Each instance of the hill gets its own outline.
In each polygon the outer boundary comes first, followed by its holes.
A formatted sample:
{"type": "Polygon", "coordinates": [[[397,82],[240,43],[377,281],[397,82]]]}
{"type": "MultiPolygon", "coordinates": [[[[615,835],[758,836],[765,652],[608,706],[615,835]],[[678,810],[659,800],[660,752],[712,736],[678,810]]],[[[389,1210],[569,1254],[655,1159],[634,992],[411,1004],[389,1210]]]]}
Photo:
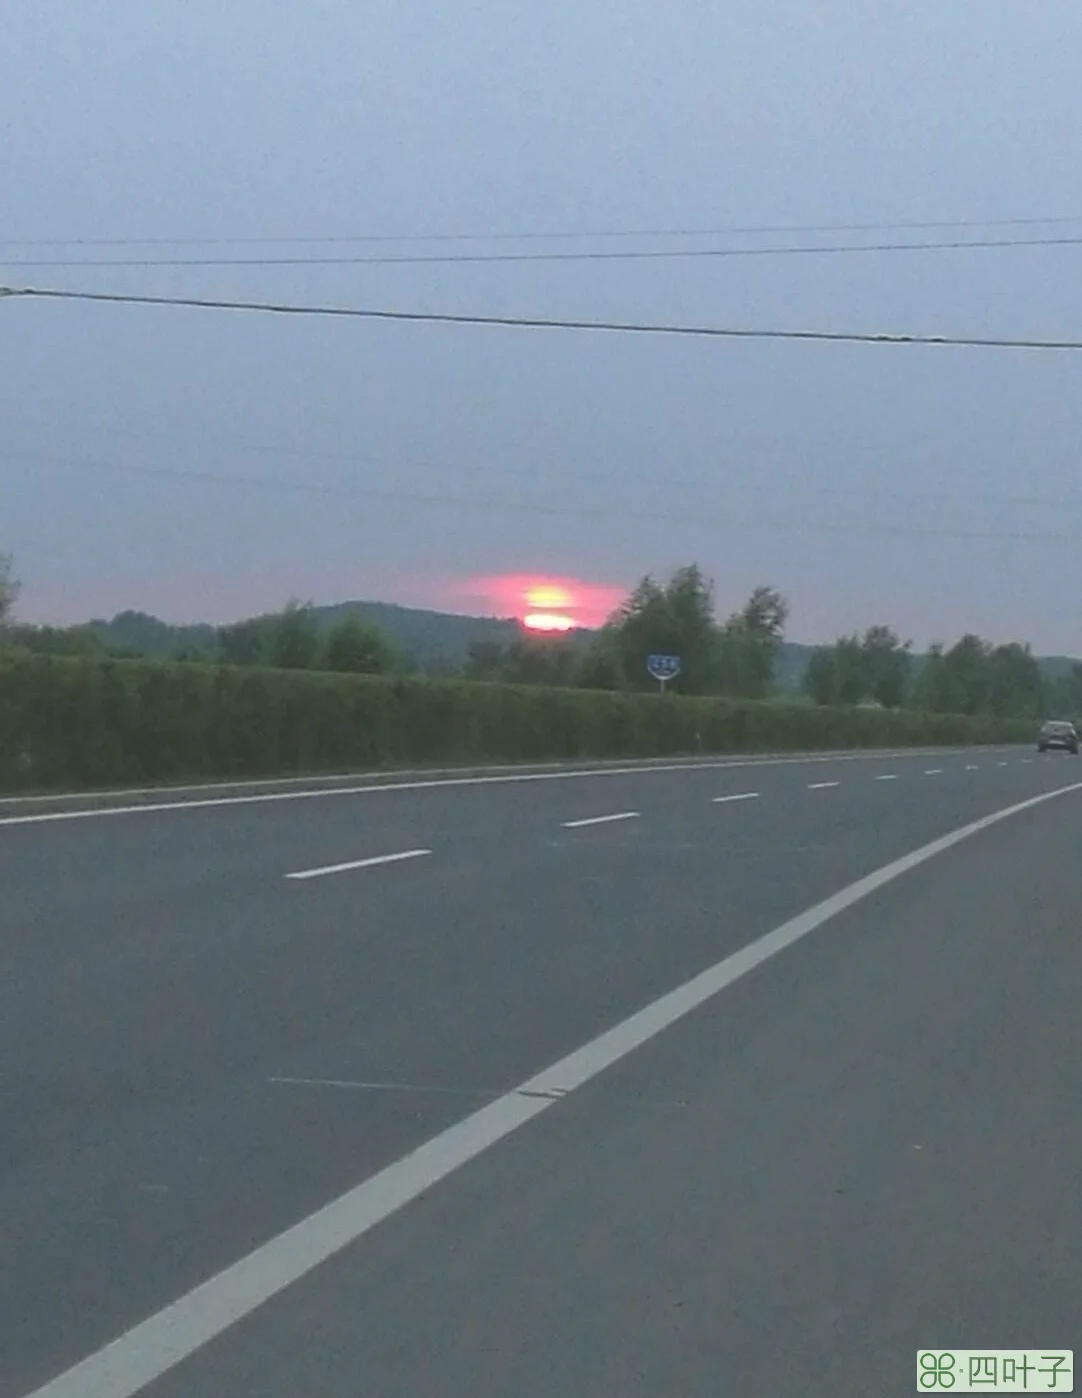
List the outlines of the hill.
{"type": "Polygon", "coordinates": [[[482,617],[448,613],[377,602],[351,601],[333,605],[314,607],[312,613],[320,629],[327,629],[346,616],[357,615],[377,626],[387,635],[410,663],[429,673],[443,673],[460,669],[465,664],[472,646],[479,642],[509,643],[520,631],[517,622],[510,618],[482,617]]]}
{"type": "MultiPolygon", "coordinates": [[[[451,614],[378,602],[349,601],[338,604],[312,607],[311,613],[320,630],[326,630],[348,615],[360,615],[386,632],[409,663],[434,674],[458,669],[464,664],[475,641],[509,642],[519,631],[514,619],[451,614]]],[[[171,625],[150,614],[126,610],[109,620],[95,619],[88,625],[108,646],[163,658],[186,653],[210,651],[216,644],[218,627],[207,623],[171,625]]]]}
{"type": "MultiPolygon", "coordinates": [[[[467,660],[472,645],[481,642],[507,643],[520,633],[515,619],[457,614],[371,601],[357,600],[312,608],[312,615],[322,631],[347,615],[359,615],[384,630],[410,665],[434,675],[458,671],[467,660]]],[[[210,624],[172,625],[142,612],[124,611],[108,621],[97,619],[88,624],[110,646],[149,655],[164,657],[210,651],[216,645],[217,627],[210,624]]],[[[775,680],[777,688],[784,692],[799,691],[813,645],[785,641],[779,651],[775,680]]],[[[1065,676],[1074,662],[1070,657],[1054,656],[1038,659],[1042,669],[1051,681],[1065,676]]],[[[585,644],[594,633],[584,629],[571,634],[585,644]]]]}

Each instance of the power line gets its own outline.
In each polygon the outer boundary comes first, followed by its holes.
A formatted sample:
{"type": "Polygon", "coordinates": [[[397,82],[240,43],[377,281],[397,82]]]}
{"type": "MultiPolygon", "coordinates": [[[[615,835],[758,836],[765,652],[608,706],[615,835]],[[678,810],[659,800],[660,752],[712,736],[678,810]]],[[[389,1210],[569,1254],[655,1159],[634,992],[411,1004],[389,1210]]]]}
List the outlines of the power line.
{"type": "Polygon", "coordinates": [[[275,314],[351,318],[405,323],[489,326],[503,328],[565,330],[705,338],[1014,349],[1082,351],[1082,340],[935,335],[891,332],[878,332],[758,329],[671,323],[647,323],[399,310],[126,293],[111,293],[42,288],[0,286],[0,299],[32,298],[100,303],[262,312],[275,314]]]}
{"type": "Polygon", "coordinates": [[[499,253],[348,255],[326,256],[246,257],[25,259],[5,260],[3,265],[9,268],[182,268],[427,265],[553,263],[668,260],[689,260],[793,256],[1064,247],[1082,246],[1082,236],[948,240],[770,247],[688,248],[499,253]]]}
{"type": "MultiPolygon", "coordinates": [[[[470,498],[359,487],[342,487],[313,482],[302,482],[183,468],[155,467],[38,456],[39,460],[91,470],[323,496],[379,500],[503,513],[566,517],[633,520],[639,522],[690,525],[720,530],[743,529],[790,533],[823,533],[852,536],[944,539],[1078,545],[1082,540],[1082,532],[979,530],[897,525],[847,524],[785,519],[711,518],[698,513],[689,515],[664,513],[653,510],[634,510],[470,498]]],[[[17,456],[29,453],[4,453],[17,456]]]]}
{"type": "Polygon", "coordinates": [[[602,239],[646,239],[739,236],[776,236],[812,233],[919,231],[1008,227],[1067,226],[1082,223],[1082,215],[993,219],[971,219],[918,221],[838,222],[773,225],[730,225],[709,227],[543,231],[449,232],[420,234],[264,235],[191,237],[107,238],[2,238],[0,246],[36,247],[223,246],[359,244],[396,242],[421,243],[563,241],[602,239]]]}
{"type": "MultiPolygon", "coordinates": [[[[320,461],[350,465],[373,465],[390,471],[419,470],[446,476],[495,476],[521,480],[521,471],[507,465],[424,460],[359,452],[347,452],[256,441],[246,437],[222,432],[200,433],[200,445],[208,444],[214,448],[288,458],[305,462],[320,461]]],[[[927,501],[977,502],[1060,509],[1072,505],[1082,505],[1082,491],[1071,489],[1048,495],[968,488],[964,490],[904,490],[853,483],[842,486],[822,486],[800,479],[798,488],[805,494],[834,499],[870,498],[904,501],[927,501]]],[[[618,470],[601,471],[574,466],[573,482],[586,481],[637,487],[663,487],[667,489],[706,490],[723,489],[734,494],[746,489],[762,490],[762,473],[736,478],[723,476],[677,476],[666,470],[663,476],[634,474],[618,470]]],[[[166,428],[128,427],[83,421],[76,424],[82,432],[101,432],[113,437],[140,442],[165,439],[176,446],[176,431],[166,428]]],[[[9,448],[6,454],[78,466],[81,460],[9,448]]],[[[4,411],[4,422],[10,426],[21,422],[48,428],[56,426],[56,419],[18,418],[4,411]]],[[[792,488],[792,480],[783,482],[781,488],[792,488]]]]}

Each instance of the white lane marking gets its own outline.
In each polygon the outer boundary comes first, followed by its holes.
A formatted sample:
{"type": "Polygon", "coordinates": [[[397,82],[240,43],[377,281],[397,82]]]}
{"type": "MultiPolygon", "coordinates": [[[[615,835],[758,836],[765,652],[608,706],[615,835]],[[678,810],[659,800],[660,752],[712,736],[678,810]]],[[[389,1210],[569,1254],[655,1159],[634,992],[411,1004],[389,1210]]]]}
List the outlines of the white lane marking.
{"type": "Polygon", "coordinates": [[[300,871],[288,873],[283,877],[293,880],[306,880],[332,874],[390,864],[431,854],[431,849],[414,849],[404,851],[300,871]]]}
{"type": "Polygon", "coordinates": [[[926,769],[924,773],[926,775],[933,775],[942,774],[943,768],[932,768],[930,769],[926,769]]]}
{"type": "Polygon", "coordinates": [[[238,1260],[25,1398],[130,1398],[246,1316],[503,1139],[703,1005],[745,975],[894,880],[981,831],[1067,793],[1082,791],[1082,781],[1010,805],[961,827],[877,869],[791,919],[636,1012],[525,1082],[468,1116],[238,1260]]]}
{"type": "Polygon", "coordinates": [[[274,1076],[267,1079],[270,1084],[357,1090],[413,1093],[425,1093],[497,1098],[503,1095],[503,1090],[468,1089],[388,1082],[283,1076],[274,1076]]]}
{"type": "Polygon", "coordinates": [[[978,770],[978,764],[966,764],[965,770],[970,771],[974,771],[978,770]]]}
{"type": "MultiPolygon", "coordinates": [[[[402,769],[385,774],[400,780],[382,784],[399,788],[414,785],[405,778],[425,779],[425,784],[482,783],[507,773],[514,780],[538,776],[604,775],[610,769],[616,774],[629,770],[663,770],[716,768],[838,761],[866,761],[927,756],[939,751],[959,755],[974,749],[914,748],[901,750],[817,751],[783,754],[768,752],[743,758],[718,755],[706,761],[690,759],[665,764],[662,759],[643,759],[638,766],[630,769],[618,759],[602,760],[594,764],[556,761],[532,763],[479,764],[456,771],[452,768],[402,769]]],[[[351,773],[270,777],[144,787],[44,793],[16,796],[0,796],[0,806],[79,800],[103,800],[146,795],[174,795],[185,792],[244,790],[251,791],[273,786],[283,787],[373,779],[374,773],[351,773]]],[[[1004,748],[993,746],[989,751],[1000,751],[1004,748]]]]}
{"type": "MultiPolygon", "coordinates": [[[[0,816],[0,827],[128,815],[239,806],[332,797],[515,783],[725,769],[729,768],[911,758],[932,755],[926,748],[895,752],[872,751],[690,762],[650,763],[635,765],[520,772],[459,777],[444,777],[296,791],[280,791],[183,801],[163,801],[86,810],[40,812],[19,816],[0,816]]],[[[154,792],[161,788],[146,788],[113,793],[74,793],[0,799],[0,807],[19,801],[46,801],[100,799],[154,792]]],[[[178,790],[219,789],[219,783],[205,786],[172,788],[178,790]]],[[[266,779],[266,784],[281,785],[290,779],[266,779]]],[[[953,753],[964,753],[972,749],[947,749],[953,753]]],[[[319,781],[319,777],[295,780],[319,781]]]]}
{"type": "Polygon", "coordinates": [[[1005,767],[1009,765],[1007,761],[1000,761],[996,764],[1001,767],[1005,767]]]}
{"type": "MultiPolygon", "coordinates": [[[[442,1086],[348,1080],[305,1078],[277,1076],[266,1079],[270,1084],[323,1087],[338,1089],[394,1092],[410,1094],[432,1094],[496,1099],[506,1094],[506,1089],[457,1088],[442,1086]]],[[[555,1089],[543,1093],[526,1091],[525,1096],[546,1096],[554,1098],[565,1094],[555,1089]]],[[[521,1093],[522,1089],[511,1089],[521,1093]]]]}
{"type": "Polygon", "coordinates": [[[808,790],[819,790],[837,787],[840,785],[840,781],[829,781],[810,783],[808,785],[808,790]]]}
{"type": "Polygon", "coordinates": [[[562,822],[563,827],[571,829],[597,825],[605,823],[628,820],[639,817],[640,813],[636,811],[628,811],[562,822]]]}
{"type": "Polygon", "coordinates": [[[725,803],[756,799],[760,796],[760,792],[746,792],[741,793],[719,796],[712,799],[714,803],[725,803]]]}
{"type": "Polygon", "coordinates": [[[880,781],[888,781],[897,779],[897,774],[880,774],[875,777],[875,780],[880,781]]]}

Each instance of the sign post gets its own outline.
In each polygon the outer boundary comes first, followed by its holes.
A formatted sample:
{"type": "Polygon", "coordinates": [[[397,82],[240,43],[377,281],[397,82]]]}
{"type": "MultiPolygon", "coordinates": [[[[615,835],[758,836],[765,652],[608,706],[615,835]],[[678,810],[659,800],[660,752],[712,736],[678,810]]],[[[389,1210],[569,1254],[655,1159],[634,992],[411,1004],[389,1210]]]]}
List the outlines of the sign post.
{"type": "Polygon", "coordinates": [[[665,686],[668,681],[677,677],[681,670],[681,662],[679,656],[656,654],[647,656],[647,668],[652,677],[658,680],[661,694],[665,693],[665,686]]]}

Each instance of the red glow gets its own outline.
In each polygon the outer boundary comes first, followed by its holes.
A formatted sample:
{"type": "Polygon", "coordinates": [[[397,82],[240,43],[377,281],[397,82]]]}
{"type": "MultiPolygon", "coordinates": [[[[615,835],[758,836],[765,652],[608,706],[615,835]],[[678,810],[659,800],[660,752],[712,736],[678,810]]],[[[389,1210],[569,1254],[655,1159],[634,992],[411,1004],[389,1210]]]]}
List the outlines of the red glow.
{"type": "Polygon", "coordinates": [[[513,615],[530,630],[564,631],[580,627],[590,628],[602,625],[626,596],[626,589],[615,585],[592,583],[572,578],[527,574],[505,574],[471,579],[457,586],[454,591],[468,605],[487,612],[505,616],[513,615]]]}

